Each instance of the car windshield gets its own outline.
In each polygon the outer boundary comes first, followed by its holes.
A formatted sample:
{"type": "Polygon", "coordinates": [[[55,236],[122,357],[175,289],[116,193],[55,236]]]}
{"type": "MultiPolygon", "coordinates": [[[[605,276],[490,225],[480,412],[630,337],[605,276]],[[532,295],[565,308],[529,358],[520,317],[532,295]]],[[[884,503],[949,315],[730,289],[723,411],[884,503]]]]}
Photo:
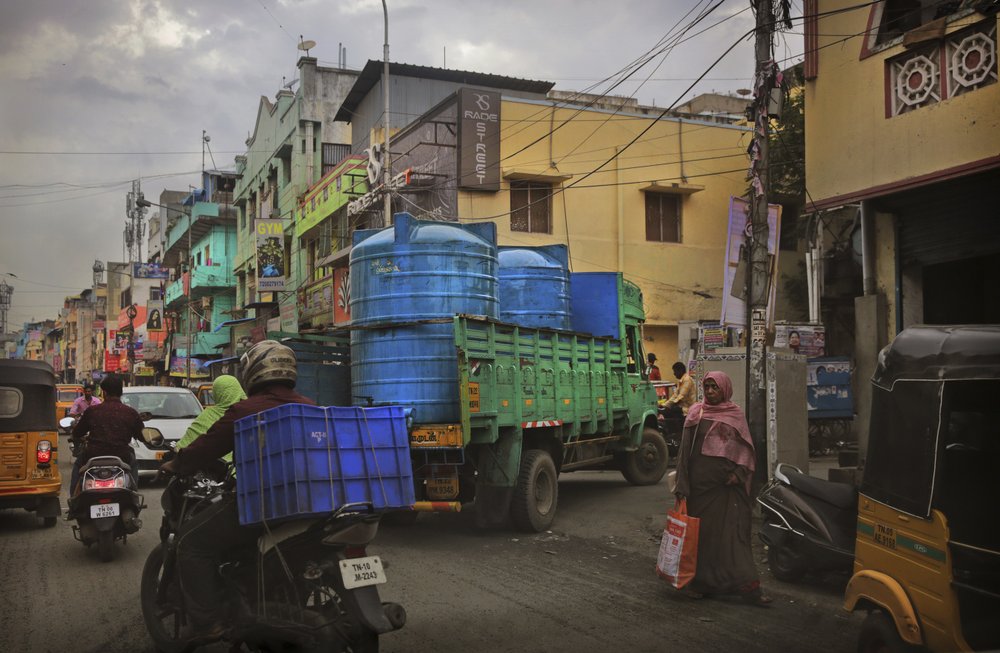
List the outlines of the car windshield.
{"type": "Polygon", "coordinates": [[[141,413],[150,413],[152,418],[196,418],[202,409],[200,405],[192,393],[140,392],[125,393],[122,398],[122,402],[141,413]]]}

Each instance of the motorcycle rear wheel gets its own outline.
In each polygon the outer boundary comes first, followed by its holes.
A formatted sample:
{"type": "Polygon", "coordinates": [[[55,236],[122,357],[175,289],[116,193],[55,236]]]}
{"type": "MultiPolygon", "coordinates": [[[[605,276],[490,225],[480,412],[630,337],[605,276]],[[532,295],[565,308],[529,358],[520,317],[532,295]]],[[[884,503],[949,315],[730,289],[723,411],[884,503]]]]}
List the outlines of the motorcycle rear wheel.
{"type": "Polygon", "coordinates": [[[797,560],[794,554],[786,548],[780,546],[772,545],[768,547],[767,557],[770,570],[778,581],[793,583],[801,579],[805,572],[805,570],[797,560]]]}
{"type": "Polygon", "coordinates": [[[158,600],[159,589],[161,584],[165,545],[161,543],[149,553],[142,572],[140,591],[140,600],[143,617],[147,631],[159,651],[166,653],[179,653],[187,648],[194,632],[182,610],[179,598],[179,588],[173,580],[168,596],[178,601],[161,604],[158,600]]]}

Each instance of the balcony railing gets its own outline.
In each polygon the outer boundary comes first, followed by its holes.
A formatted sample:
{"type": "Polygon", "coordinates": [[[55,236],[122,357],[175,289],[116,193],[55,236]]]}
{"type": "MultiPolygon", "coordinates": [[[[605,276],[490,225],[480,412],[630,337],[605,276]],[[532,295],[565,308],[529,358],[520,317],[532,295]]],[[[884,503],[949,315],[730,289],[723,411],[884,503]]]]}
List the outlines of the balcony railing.
{"type": "Polygon", "coordinates": [[[236,281],[229,259],[214,260],[214,258],[211,265],[198,265],[193,268],[192,283],[192,290],[196,293],[199,289],[208,290],[235,287],[236,281]]]}

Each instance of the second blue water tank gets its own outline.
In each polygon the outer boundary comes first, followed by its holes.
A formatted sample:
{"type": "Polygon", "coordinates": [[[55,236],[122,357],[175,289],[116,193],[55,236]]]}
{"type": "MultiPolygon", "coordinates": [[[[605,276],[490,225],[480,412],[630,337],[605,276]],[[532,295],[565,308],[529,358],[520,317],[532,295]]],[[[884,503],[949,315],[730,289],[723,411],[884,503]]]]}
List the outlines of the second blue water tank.
{"type": "Polygon", "coordinates": [[[549,328],[570,330],[572,326],[568,265],[568,254],[566,245],[550,245],[538,247],[499,247],[499,278],[500,320],[521,326],[537,328],[549,328]]]}

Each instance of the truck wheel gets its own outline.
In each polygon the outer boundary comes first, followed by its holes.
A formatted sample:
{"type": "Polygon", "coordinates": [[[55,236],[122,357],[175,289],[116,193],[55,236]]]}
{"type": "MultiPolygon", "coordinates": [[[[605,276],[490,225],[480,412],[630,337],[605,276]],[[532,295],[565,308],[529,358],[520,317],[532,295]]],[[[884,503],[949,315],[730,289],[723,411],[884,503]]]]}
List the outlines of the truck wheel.
{"type": "Polygon", "coordinates": [[[555,466],[548,452],[538,449],[530,449],[523,454],[516,486],[511,504],[511,518],[517,529],[529,532],[541,532],[550,527],[553,521],[557,506],[558,494],[558,481],[555,466]]]}
{"type": "Polygon", "coordinates": [[[648,427],[644,429],[641,443],[635,452],[624,454],[621,460],[620,466],[623,476],[630,484],[639,486],[657,484],[667,471],[669,456],[667,445],[662,435],[654,428],[648,427]]]}
{"type": "Polygon", "coordinates": [[[912,645],[902,640],[891,617],[881,611],[874,611],[869,613],[861,627],[858,642],[858,653],[918,653],[927,652],[924,647],[912,645]]]}

